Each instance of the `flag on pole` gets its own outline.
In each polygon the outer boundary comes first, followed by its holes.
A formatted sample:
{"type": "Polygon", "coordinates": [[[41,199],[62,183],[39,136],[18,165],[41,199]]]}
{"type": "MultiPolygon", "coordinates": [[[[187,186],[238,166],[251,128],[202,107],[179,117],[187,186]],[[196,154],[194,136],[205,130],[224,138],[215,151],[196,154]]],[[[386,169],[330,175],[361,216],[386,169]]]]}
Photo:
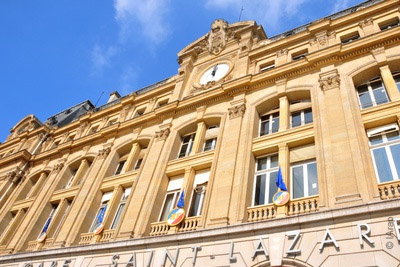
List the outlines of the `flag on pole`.
{"type": "Polygon", "coordinates": [[[43,228],[42,233],[46,233],[52,219],[52,216],[50,216],[47,220],[43,228]]]}
{"type": "Polygon", "coordinates": [[[276,183],[277,187],[283,191],[288,191],[286,186],[283,180],[282,176],[282,172],[280,167],[279,167],[277,177],[276,179],[276,183]]]}
{"type": "Polygon", "coordinates": [[[184,190],[181,191],[183,192],[181,192],[179,200],[177,204],[177,207],[182,208],[184,207],[184,190]]]}

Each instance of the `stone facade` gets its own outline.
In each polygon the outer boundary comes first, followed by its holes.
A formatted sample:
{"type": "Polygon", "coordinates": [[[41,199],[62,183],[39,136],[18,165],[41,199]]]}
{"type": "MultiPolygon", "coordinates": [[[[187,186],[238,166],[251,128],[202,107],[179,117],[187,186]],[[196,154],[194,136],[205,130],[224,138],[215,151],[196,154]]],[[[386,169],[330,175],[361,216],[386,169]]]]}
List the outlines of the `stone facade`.
{"type": "Polygon", "coordinates": [[[330,266],[398,266],[400,259],[400,53],[399,0],[371,1],[271,38],[267,37],[261,26],[251,21],[229,24],[222,20],[215,20],[208,33],[178,53],[179,69],[177,75],[123,97],[114,92],[106,105],[97,108],[87,101],[53,116],[43,123],[31,114],[13,126],[7,140],[0,144],[0,266],[330,266]],[[274,193],[278,191],[275,182],[280,171],[290,195],[288,202],[280,206],[272,203],[274,193]],[[184,200],[185,218],[173,227],[165,221],[180,197],[184,200]],[[71,110],[79,110],[79,116],[71,118],[71,110]]]}

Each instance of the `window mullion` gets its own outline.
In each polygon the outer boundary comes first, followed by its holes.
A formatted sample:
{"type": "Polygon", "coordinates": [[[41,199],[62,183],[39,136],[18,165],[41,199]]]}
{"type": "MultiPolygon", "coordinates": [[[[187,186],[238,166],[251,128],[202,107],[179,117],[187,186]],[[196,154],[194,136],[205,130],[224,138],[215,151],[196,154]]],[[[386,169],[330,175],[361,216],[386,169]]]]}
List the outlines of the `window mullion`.
{"type": "Polygon", "coordinates": [[[371,98],[372,104],[374,106],[376,106],[377,105],[374,94],[372,88],[371,84],[370,83],[369,81],[367,84],[368,92],[371,98]]]}

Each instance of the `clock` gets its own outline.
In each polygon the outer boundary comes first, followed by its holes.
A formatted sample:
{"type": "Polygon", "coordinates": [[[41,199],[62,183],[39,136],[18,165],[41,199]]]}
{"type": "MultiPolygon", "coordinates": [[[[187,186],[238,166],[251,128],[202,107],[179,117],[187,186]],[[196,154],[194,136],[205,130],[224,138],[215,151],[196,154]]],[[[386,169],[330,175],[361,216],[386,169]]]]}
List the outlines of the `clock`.
{"type": "Polygon", "coordinates": [[[229,70],[229,65],[225,63],[219,63],[210,68],[204,72],[200,79],[200,85],[205,85],[210,82],[217,81],[224,77],[228,72],[229,70]]]}

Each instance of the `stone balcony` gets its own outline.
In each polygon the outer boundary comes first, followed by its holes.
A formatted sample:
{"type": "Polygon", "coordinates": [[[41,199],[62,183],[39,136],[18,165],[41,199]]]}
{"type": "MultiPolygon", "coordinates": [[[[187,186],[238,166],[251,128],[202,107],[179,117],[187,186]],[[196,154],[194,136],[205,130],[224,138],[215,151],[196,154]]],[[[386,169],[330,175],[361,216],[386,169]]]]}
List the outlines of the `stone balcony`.
{"type": "Polygon", "coordinates": [[[393,181],[384,183],[378,185],[378,189],[380,198],[383,200],[398,198],[400,197],[400,181],[393,181]]]}
{"type": "Polygon", "coordinates": [[[115,229],[107,229],[109,230],[105,230],[101,233],[97,235],[93,233],[82,233],[80,237],[79,245],[85,245],[97,243],[103,243],[113,241],[115,237],[115,233],[116,233],[115,229]]]}
{"type": "Polygon", "coordinates": [[[195,216],[197,217],[193,217],[185,218],[184,220],[180,225],[172,227],[168,225],[165,221],[161,222],[156,222],[151,224],[150,236],[157,236],[171,234],[179,232],[186,232],[198,230],[201,226],[201,216],[195,216]]]}

